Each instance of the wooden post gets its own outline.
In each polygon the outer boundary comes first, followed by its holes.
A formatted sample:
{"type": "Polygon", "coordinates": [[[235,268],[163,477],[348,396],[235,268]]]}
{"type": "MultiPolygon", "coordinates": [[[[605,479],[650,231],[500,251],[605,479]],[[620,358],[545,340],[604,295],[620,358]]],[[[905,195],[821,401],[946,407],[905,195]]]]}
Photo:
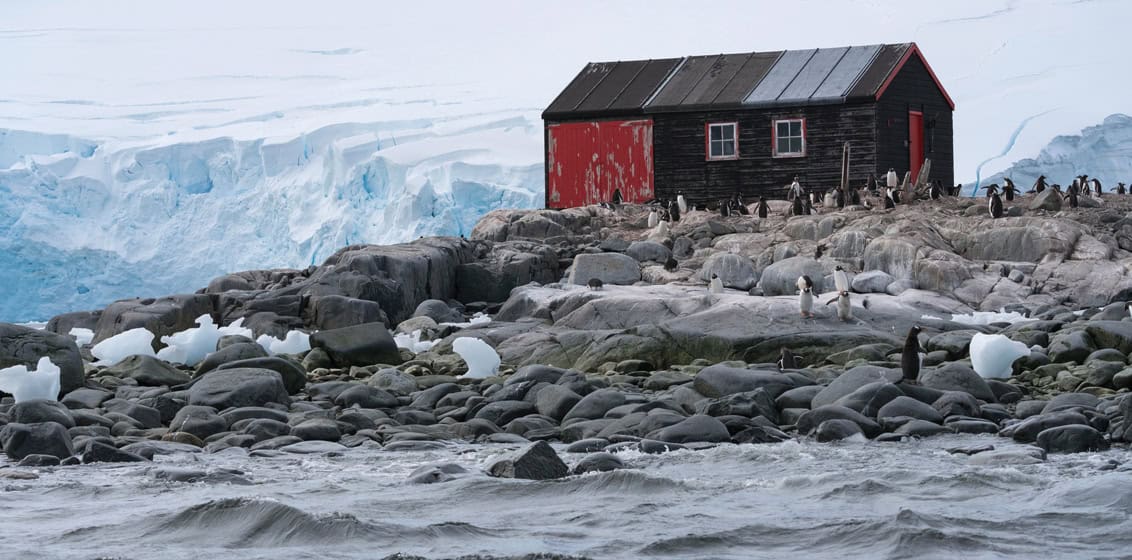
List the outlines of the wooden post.
{"type": "Polygon", "coordinates": [[[907,171],[904,176],[900,190],[902,193],[901,204],[912,204],[914,201],[914,185],[911,181],[911,172],[907,171]]]}
{"type": "Polygon", "coordinates": [[[923,165],[922,165],[916,181],[916,188],[922,188],[926,186],[930,175],[931,165],[931,161],[929,158],[925,158],[923,165]]]}
{"type": "Polygon", "coordinates": [[[847,196],[849,188],[849,171],[850,149],[850,144],[847,140],[843,145],[843,155],[841,167],[840,188],[843,195],[847,196]]]}

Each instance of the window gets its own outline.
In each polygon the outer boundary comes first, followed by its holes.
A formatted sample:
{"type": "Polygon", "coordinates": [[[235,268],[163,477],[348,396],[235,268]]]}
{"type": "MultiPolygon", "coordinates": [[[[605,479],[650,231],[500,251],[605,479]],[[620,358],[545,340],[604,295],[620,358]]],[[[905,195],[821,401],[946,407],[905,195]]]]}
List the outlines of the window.
{"type": "Polygon", "coordinates": [[[773,151],[774,157],[800,157],[805,155],[805,126],[804,119],[774,120],[773,131],[773,151]]]}
{"type": "Polygon", "coordinates": [[[712,160],[717,160],[738,159],[738,148],[737,131],[738,127],[736,122],[728,123],[711,123],[707,125],[707,159],[712,160]]]}

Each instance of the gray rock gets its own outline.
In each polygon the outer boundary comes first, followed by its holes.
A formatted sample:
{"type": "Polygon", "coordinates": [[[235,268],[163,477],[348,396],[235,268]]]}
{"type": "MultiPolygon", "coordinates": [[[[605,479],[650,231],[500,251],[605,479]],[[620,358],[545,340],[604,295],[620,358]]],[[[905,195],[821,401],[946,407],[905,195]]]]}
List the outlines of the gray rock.
{"type": "Polygon", "coordinates": [[[806,412],[799,417],[796,424],[797,429],[800,434],[809,435],[823,422],[827,420],[836,419],[850,420],[858,425],[867,437],[873,438],[880,434],[882,430],[879,424],[858,412],[843,406],[835,405],[823,405],[806,412]]]}
{"type": "Polygon", "coordinates": [[[573,391],[565,387],[557,385],[551,385],[539,391],[535,403],[539,413],[560,422],[583,398],[573,391]]]}
{"type": "Polygon", "coordinates": [[[662,263],[666,262],[668,258],[672,256],[672,251],[660,243],[653,241],[633,241],[624,252],[626,254],[639,262],[654,261],[652,262],[662,263]]]}
{"type": "Polygon", "coordinates": [[[357,384],[339,393],[333,400],[335,405],[347,408],[355,406],[366,409],[376,409],[393,408],[399,405],[397,397],[381,389],[365,385],[357,384]]]}
{"type": "Polygon", "coordinates": [[[700,279],[706,282],[710,281],[712,274],[717,274],[724,287],[742,290],[748,290],[756,285],[758,281],[758,276],[750,259],[738,254],[726,253],[715,253],[706,260],[700,272],[700,279]]]}
{"type": "Polygon", "coordinates": [[[68,408],[59,402],[39,399],[15,403],[8,412],[12,422],[23,424],[33,424],[45,422],[55,422],[66,428],[73,428],[76,424],[68,408]]]}
{"type": "Polygon", "coordinates": [[[943,419],[942,415],[932,406],[906,396],[900,396],[881,407],[877,414],[878,419],[893,417],[905,416],[937,424],[942,423],[943,419]]]}
{"type": "Polygon", "coordinates": [[[877,270],[868,270],[855,275],[850,283],[852,291],[858,293],[884,293],[887,287],[896,280],[893,276],[883,271],[877,270]]]}
{"type": "Polygon", "coordinates": [[[1040,193],[1036,193],[1029,203],[1028,208],[1030,211],[1043,210],[1053,212],[1061,211],[1063,199],[1061,194],[1048,187],[1040,193]]]}
{"type": "Polygon", "coordinates": [[[1080,412],[1069,410],[1056,412],[1029,417],[1000,431],[999,435],[1012,438],[1016,441],[1025,442],[1032,442],[1036,441],[1038,434],[1047,429],[1061,426],[1076,425],[1088,426],[1089,422],[1087,418],[1080,412]]]}
{"type": "Polygon", "coordinates": [[[289,394],[293,395],[302,391],[306,386],[308,379],[303,366],[289,358],[279,355],[266,357],[238,360],[220,365],[217,370],[245,368],[273,370],[278,373],[283,381],[285,387],[289,394]]]}
{"type": "Polygon", "coordinates": [[[591,453],[600,451],[610,445],[610,440],[603,438],[591,438],[577,441],[569,445],[566,450],[567,453],[591,453]]]}
{"type": "Polygon", "coordinates": [[[834,404],[846,407],[859,412],[870,418],[877,417],[880,409],[899,397],[905,397],[904,393],[897,385],[884,381],[878,381],[862,386],[849,394],[837,400],[834,404]]]}
{"type": "Polygon", "coordinates": [[[364,366],[376,364],[389,364],[396,365],[401,363],[400,353],[390,333],[383,323],[368,323],[354,326],[316,332],[310,338],[311,348],[320,348],[325,351],[337,367],[364,366]]]}
{"type": "Polygon", "coordinates": [[[953,391],[949,391],[933,402],[932,407],[944,418],[951,416],[966,416],[977,417],[980,412],[979,404],[975,397],[965,392],[953,391]]]}
{"type": "Polygon", "coordinates": [[[477,411],[475,418],[489,421],[498,426],[503,426],[518,418],[537,413],[536,407],[532,404],[528,402],[519,400],[507,400],[503,401],[492,402],[485,405],[477,411]]]}
{"type": "Polygon", "coordinates": [[[367,385],[385,390],[395,395],[405,396],[417,391],[419,388],[416,378],[397,369],[391,368],[386,368],[380,370],[367,380],[367,385]]]}
{"type": "Polygon", "coordinates": [[[693,388],[702,395],[711,398],[716,398],[732,394],[748,392],[761,388],[766,390],[771,396],[776,398],[787,390],[795,388],[798,384],[792,377],[772,371],[762,370],[752,370],[716,364],[705,368],[698,373],[693,383],[693,388]]]}
{"type": "Polygon", "coordinates": [[[191,379],[188,374],[163,361],[151,356],[141,355],[135,355],[127,357],[110,367],[102,371],[103,374],[125,379],[133,379],[143,386],[174,386],[188,383],[191,379]]]}
{"type": "Polygon", "coordinates": [[[1102,433],[1090,426],[1080,425],[1066,425],[1046,429],[1037,434],[1036,444],[1048,453],[1074,453],[1107,450],[1109,446],[1102,433]]]}
{"type": "Polygon", "coordinates": [[[1043,414],[1081,407],[1092,409],[1096,409],[1101,403],[1100,399],[1092,394],[1084,393],[1061,393],[1050,400],[1042,410],[1043,414]]]}
{"type": "Polygon", "coordinates": [[[188,403],[194,405],[210,406],[218,410],[240,407],[262,406],[268,403],[289,404],[290,398],[278,372],[266,369],[236,368],[212,371],[199,378],[188,391],[189,395],[188,403]]]}
{"type": "Polygon", "coordinates": [[[915,437],[928,437],[951,431],[950,430],[936,423],[914,418],[904,423],[896,429],[893,433],[900,436],[915,437]]]}
{"type": "Polygon", "coordinates": [[[41,357],[48,357],[60,370],[60,394],[65,394],[82,386],[85,378],[81,356],[73,338],[68,336],[7,323],[0,323],[0,369],[18,365],[23,365],[34,369],[41,357]]]}
{"type": "Polygon", "coordinates": [[[956,420],[958,421],[947,422],[945,427],[957,433],[976,434],[996,434],[999,430],[999,426],[993,422],[985,420],[956,420]]]}
{"type": "Polygon", "coordinates": [[[532,480],[545,480],[561,478],[568,475],[568,467],[558,456],[550,445],[543,441],[539,441],[530,444],[519,450],[508,454],[496,460],[488,466],[487,471],[490,476],[501,478],[514,478],[532,480]]]}
{"type": "Polygon", "coordinates": [[[920,383],[925,387],[948,391],[963,391],[982,401],[995,402],[994,394],[984,379],[977,374],[971,368],[960,363],[952,363],[938,368],[922,370],[919,377],[920,383]]]}
{"type": "Polygon", "coordinates": [[[589,420],[601,418],[610,410],[626,403],[624,394],[620,390],[608,389],[602,389],[591,393],[583,397],[563,418],[563,423],[572,419],[584,419],[589,420]]]}
{"type": "Polygon", "coordinates": [[[155,408],[136,402],[116,398],[106,401],[103,405],[104,409],[110,412],[118,413],[126,416],[136,421],[139,426],[146,428],[158,428],[163,424],[162,419],[161,412],[155,408]]]}
{"type": "Polygon", "coordinates": [[[312,455],[340,456],[349,449],[345,446],[332,441],[322,440],[309,440],[292,443],[278,447],[278,450],[286,453],[312,455]]]}
{"type": "Polygon", "coordinates": [[[585,285],[592,279],[600,279],[604,284],[615,285],[627,285],[635,283],[641,279],[640,265],[636,260],[629,256],[617,253],[584,253],[576,256],[568,278],[568,283],[578,285],[585,285]]]}
{"type": "Polygon", "coordinates": [[[460,312],[452,308],[443,301],[433,299],[423,301],[419,304],[413,314],[413,317],[429,317],[437,323],[458,323],[463,322],[463,317],[460,312]]]}
{"type": "Polygon", "coordinates": [[[775,402],[765,390],[760,388],[750,392],[736,393],[722,397],[701,402],[696,413],[717,417],[732,415],[751,418],[760,416],[777,425],[779,419],[775,402]]]}
{"type": "Polygon", "coordinates": [[[846,371],[833,380],[830,384],[815,395],[811,404],[813,408],[831,404],[862,387],[871,383],[880,382],[888,382],[898,379],[901,375],[898,370],[893,370],[872,366],[864,365],[852,368],[846,371]]]}
{"type": "Polygon", "coordinates": [[[94,440],[81,455],[81,460],[83,464],[98,463],[147,462],[146,458],[140,455],[125,451],[112,446],[94,440]]]}
{"type": "Polygon", "coordinates": [[[291,434],[305,441],[324,441],[335,442],[339,440],[342,434],[336,421],[326,418],[310,418],[292,427],[291,434]]]}
{"type": "Polygon", "coordinates": [[[194,405],[189,405],[180,409],[170,424],[170,430],[189,433],[202,440],[206,439],[213,435],[228,430],[228,422],[217,414],[216,408],[194,405]]]}
{"type": "Polygon", "coordinates": [[[826,387],[818,385],[810,385],[788,390],[784,392],[775,399],[775,404],[779,409],[794,408],[810,408],[813,398],[826,387]]]}
{"type": "Polygon", "coordinates": [[[641,385],[643,389],[654,391],[663,391],[675,385],[680,385],[689,384],[695,381],[693,377],[681,372],[665,370],[654,373],[644,380],[641,385]]]}
{"type": "Polygon", "coordinates": [[[24,424],[12,422],[0,427],[0,445],[9,459],[13,461],[19,461],[30,455],[49,455],[60,459],[64,459],[74,454],[71,437],[63,426],[54,422],[48,422],[32,424],[24,424]]]}
{"type": "Polygon", "coordinates": [[[820,442],[829,442],[842,440],[857,435],[864,437],[863,431],[858,424],[852,421],[844,419],[830,419],[821,422],[814,431],[813,436],[820,442]]]}
{"type": "Polygon", "coordinates": [[[585,457],[575,465],[570,474],[578,475],[593,472],[606,472],[626,468],[624,462],[617,456],[610,453],[595,453],[585,457]]]}
{"type": "Polygon", "coordinates": [[[930,338],[925,345],[925,349],[929,351],[945,351],[951,360],[958,360],[968,355],[971,341],[974,335],[980,331],[964,329],[964,330],[949,331],[941,333],[930,338]]]}
{"type": "MultiPolygon", "coordinates": [[[[287,436],[291,435],[291,427],[285,422],[274,419],[264,418],[251,418],[240,429],[240,433],[253,436],[257,444],[266,441],[283,436],[287,436]]],[[[296,438],[296,442],[300,438],[296,438]]]]}
{"type": "Polygon", "coordinates": [[[1023,448],[993,450],[973,455],[968,460],[969,464],[987,466],[1020,465],[1041,463],[1045,461],[1045,451],[1040,448],[1027,446],[1023,448]]]}
{"type": "Polygon", "coordinates": [[[1070,362],[1084,363],[1088,356],[1098,348],[1087,332],[1080,330],[1067,330],[1054,333],[1051,337],[1049,348],[1049,358],[1053,363],[1070,362]]]}
{"type": "Polygon", "coordinates": [[[916,281],[905,278],[903,279],[898,279],[887,286],[884,292],[889,295],[898,296],[909,290],[916,289],[916,281]]]}
{"type": "Polygon", "coordinates": [[[123,300],[112,303],[102,311],[95,329],[95,336],[92,343],[96,344],[110,337],[135,328],[144,328],[155,334],[155,343],[163,336],[170,335],[196,326],[196,321],[201,315],[214,314],[215,310],[212,295],[203,294],[180,294],[157,298],[123,300]]]}
{"type": "Polygon", "coordinates": [[[97,408],[106,400],[113,397],[113,393],[103,390],[83,387],[70,392],[63,396],[60,402],[69,409],[93,409],[97,408]]]}
{"type": "Polygon", "coordinates": [[[448,482],[468,473],[464,467],[454,463],[444,463],[433,465],[426,465],[419,467],[410,473],[408,479],[410,483],[417,484],[430,484],[448,482]]]}
{"type": "Polygon", "coordinates": [[[766,296],[793,295],[798,292],[796,283],[799,276],[808,275],[814,283],[814,293],[823,293],[833,288],[825,286],[825,269],[821,263],[809,256],[797,256],[777,261],[763,270],[759,285],[766,296]]]}
{"type": "Polygon", "coordinates": [[[44,467],[57,466],[61,463],[59,458],[51,455],[35,454],[26,456],[17,463],[17,466],[24,467],[44,467]]]}
{"type": "Polygon", "coordinates": [[[668,443],[676,443],[680,444],[698,442],[717,443],[730,441],[730,434],[726,426],[719,420],[713,417],[704,415],[693,415],[677,424],[662,429],[647,435],[647,439],[651,439],[668,443]]]}
{"type": "Polygon", "coordinates": [[[521,367],[506,379],[504,384],[508,385],[531,381],[550,383],[557,383],[566,370],[550,366],[534,364],[521,367]]]}
{"type": "Polygon", "coordinates": [[[268,354],[261,345],[253,342],[230,345],[222,349],[207,355],[197,366],[195,376],[199,376],[215,369],[224,364],[232,362],[250,359],[267,357],[268,354]]]}

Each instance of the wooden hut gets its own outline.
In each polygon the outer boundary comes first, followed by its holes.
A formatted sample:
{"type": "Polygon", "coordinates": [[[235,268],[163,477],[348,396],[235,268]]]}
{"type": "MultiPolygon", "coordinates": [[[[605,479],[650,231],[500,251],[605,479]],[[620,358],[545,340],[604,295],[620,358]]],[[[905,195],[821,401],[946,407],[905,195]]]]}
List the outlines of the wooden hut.
{"type": "Polygon", "coordinates": [[[806,186],[831,189],[840,183],[843,144],[850,143],[850,185],[862,186],[871,172],[880,177],[891,168],[916,175],[925,158],[931,159],[930,178],[953,184],[953,102],[915,43],[699,56],[669,59],[587,64],[544,112],[547,208],[575,207],[609,200],[616,188],[630,203],[673,198],[680,192],[691,201],[713,202],[740,192],[748,200],[760,195],[779,199],[795,175],[806,186]]]}

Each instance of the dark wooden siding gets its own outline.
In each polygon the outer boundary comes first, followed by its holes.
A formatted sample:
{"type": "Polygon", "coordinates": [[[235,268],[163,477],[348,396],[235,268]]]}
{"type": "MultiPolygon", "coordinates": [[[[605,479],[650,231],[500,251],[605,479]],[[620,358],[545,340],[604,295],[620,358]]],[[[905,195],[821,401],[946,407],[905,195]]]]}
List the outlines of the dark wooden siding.
{"type": "Polygon", "coordinates": [[[925,123],[924,145],[925,157],[932,159],[931,179],[939,179],[946,185],[954,185],[954,158],[952,110],[919,57],[914,54],[890,83],[877,104],[877,171],[887,171],[890,167],[896,169],[901,177],[909,168],[909,134],[908,111],[922,111],[925,123]]]}
{"type": "Polygon", "coordinates": [[[851,182],[862,186],[868,174],[876,170],[875,136],[877,129],[874,104],[861,104],[815,105],[790,108],[764,108],[685,113],[654,114],[654,170],[656,195],[660,198],[674,198],[680,191],[691,201],[701,204],[716,202],[738,191],[749,201],[763,195],[769,198],[784,198],[786,187],[796,174],[804,186],[826,189],[839,185],[842,146],[845,141],[851,142],[851,182]],[[772,148],[772,124],[775,119],[806,118],[806,156],[795,158],[774,158],[772,148]],[[739,122],[739,158],[735,160],[705,161],[705,124],[710,122],[739,122]]]}

